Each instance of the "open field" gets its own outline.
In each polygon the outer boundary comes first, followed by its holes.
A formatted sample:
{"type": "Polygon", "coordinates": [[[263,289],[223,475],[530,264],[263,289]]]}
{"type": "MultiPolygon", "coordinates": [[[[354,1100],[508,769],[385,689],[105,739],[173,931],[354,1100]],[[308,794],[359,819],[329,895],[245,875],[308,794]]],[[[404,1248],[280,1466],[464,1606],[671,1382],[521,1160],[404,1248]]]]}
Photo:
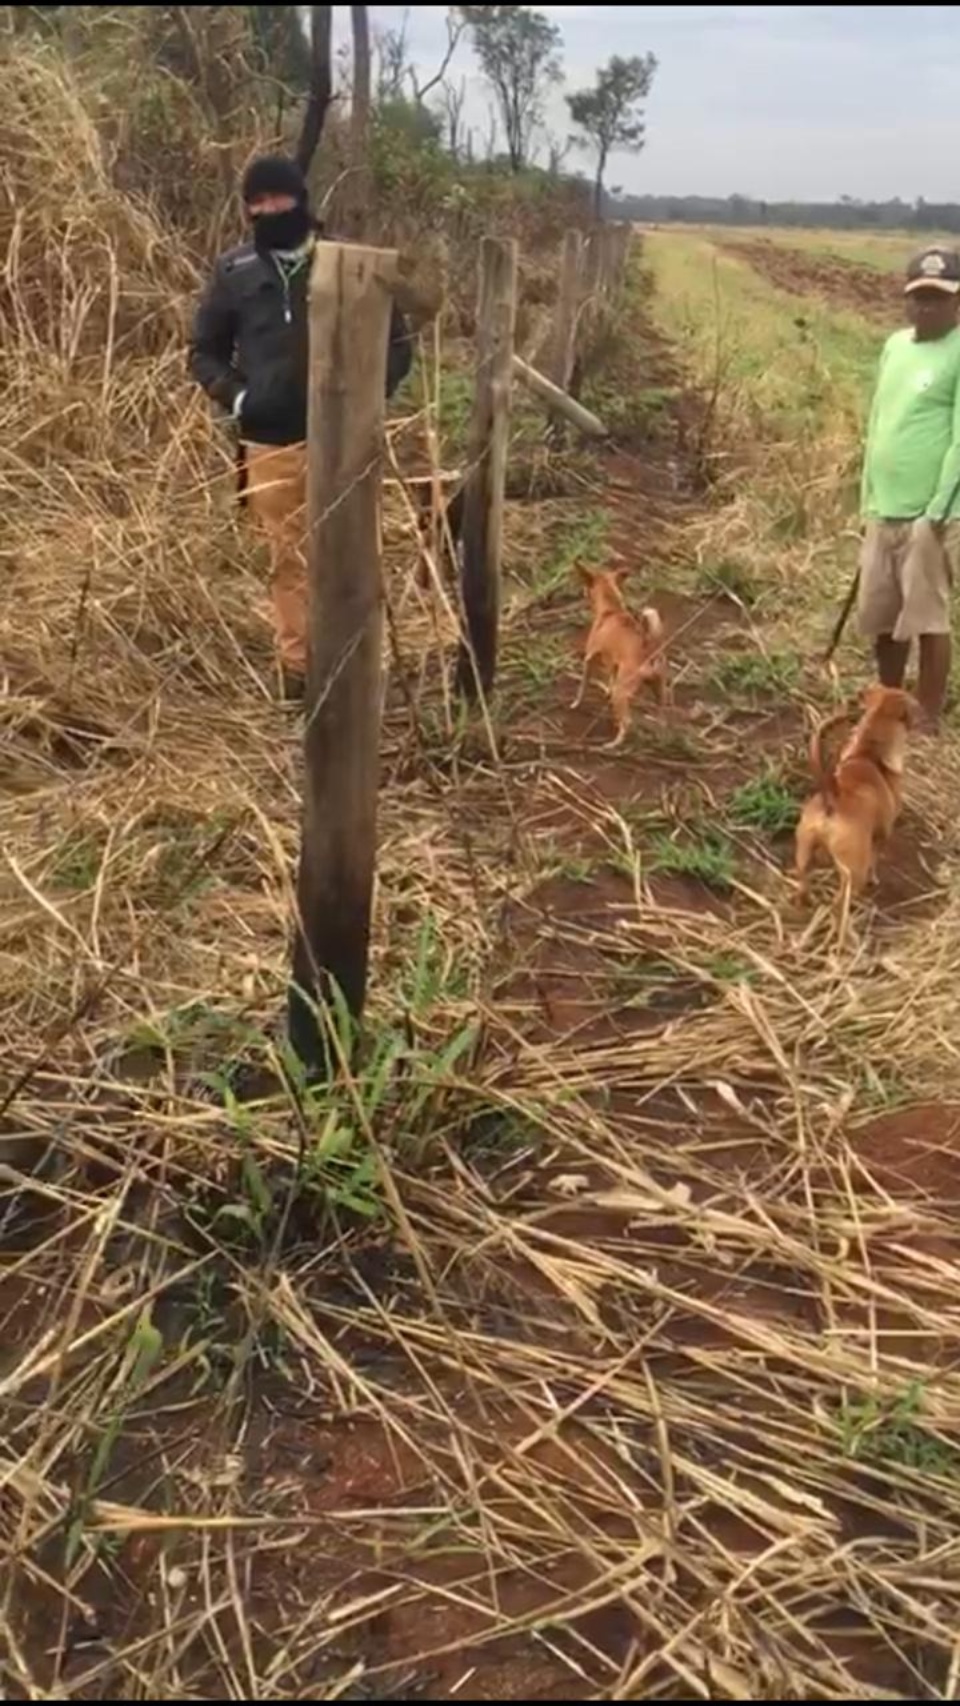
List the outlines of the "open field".
{"type": "Polygon", "coordinates": [[[956,234],[912,230],[886,231],[809,230],[782,228],[765,228],[760,235],[787,248],[813,254],[834,256],[857,265],[867,265],[886,272],[900,273],[911,254],[931,245],[941,243],[948,247],[957,247],[956,234]]]}
{"type": "Polygon", "coordinates": [[[887,328],[897,323],[901,312],[900,278],[911,253],[938,240],[953,248],[956,240],[929,233],[820,231],[763,227],[740,231],[730,227],[662,227],[651,233],[653,239],[688,251],[691,243],[706,245],[705,252],[740,258],[778,289],[790,294],[816,298],[840,315],[851,312],[887,328]]]}
{"type": "MultiPolygon", "coordinates": [[[[7,539],[0,941],[3,1011],[0,1537],[3,1690],[15,1698],[955,1698],[960,1680],[955,1604],[960,1565],[960,1034],[957,735],[912,754],[905,811],[874,899],[841,947],[828,901],[800,915],[783,873],[805,772],[806,723],[836,691],[814,664],[853,564],[858,436],[883,327],[846,305],[794,294],[703,233],[657,232],[634,261],[629,298],[584,399],[612,415],[616,439],[601,455],[547,452],[521,418],[511,474],[502,678],[488,724],[465,725],[444,690],[453,629],[441,589],[419,590],[414,530],[395,490],[385,515],[390,644],[373,996],[364,1051],[334,1087],[243,1099],[236,1066],[278,1065],[298,796],[298,727],[273,701],[269,650],[258,612],[263,566],[230,501],[228,464],[182,375],[181,328],[196,276],[106,189],[88,216],[125,260],[114,299],[79,287],[80,255],[38,250],[74,294],[14,276],[23,342],[7,347],[0,471],[7,539]],[[571,712],[585,611],[571,570],[616,550],[631,566],[630,599],[660,606],[670,628],[674,705],[610,755],[604,699],[571,712]]],[[[456,426],[463,390],[451,341],[401,398],[391,438],[398,460],[431,395],[456,426]]],[[[838,658],[844,691],[867,678],[851,637],[838,658]]]]}
{"type": "Polygon", "coordinates": [[[694,225],[664,224],[652,229],[672,238],[698,234],[711,242],[722,243],[728,238],[769,243],[805,255],[835,258],[855,266],[868,266],[880,271],[895,273],[901,271],[910,255],[925,247],[939,243],[947,247],[957,247],[956,234],[904,229],[894,230],[819,228],[768,225],[746,227],[742,230],[728,225],[694,225]]]}

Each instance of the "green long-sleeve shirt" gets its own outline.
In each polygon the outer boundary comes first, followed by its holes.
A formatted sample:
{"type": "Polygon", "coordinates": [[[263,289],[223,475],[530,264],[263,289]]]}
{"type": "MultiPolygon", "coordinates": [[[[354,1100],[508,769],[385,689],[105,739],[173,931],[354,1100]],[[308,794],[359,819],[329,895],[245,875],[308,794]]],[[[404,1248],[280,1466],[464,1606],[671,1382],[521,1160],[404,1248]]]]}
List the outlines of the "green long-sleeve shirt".
{"type": "Polygon", "coordinates": [[[917,341],[911,329],[904,329],[890,336],[882,353],[868,429],[862,480],[861,505],[865,518],[906,520],[922,516],[941,522],[960,514],[960,329],[954,329],[941,339],[917,341]]]}

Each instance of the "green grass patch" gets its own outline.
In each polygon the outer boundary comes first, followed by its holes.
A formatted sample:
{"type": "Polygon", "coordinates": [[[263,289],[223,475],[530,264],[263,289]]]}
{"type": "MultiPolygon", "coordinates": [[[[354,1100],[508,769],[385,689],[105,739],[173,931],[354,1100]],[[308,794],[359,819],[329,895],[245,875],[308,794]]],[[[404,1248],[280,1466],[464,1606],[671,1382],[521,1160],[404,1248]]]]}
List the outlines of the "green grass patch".
{"type": "Polygon", "coordinates": [[[689,764],[702,764],[709,756],[705,743],[694,733],[680,726],[654,725],[644,731],[645,742],[658,759],[689,764]]]}
{"type": "Polygon", "coordinates": [[[621,438],[650,437],[667,421],[670,404],[677,396],[676,388],[635,385],[624,387],[613,378],[599,376],[584,387],[584,405],[596,413],[613,436],[621,438]]]}
{"type": "Polygon", "coordinates": [[[534,696],[536,705],[540,709],[543,693],[556,683],[559,677],[569,671],[574,661],[569,640],[551,633],[525,635],[524,642],[514,648],[505,674],[507,684],[520,699],[529,693],[534,696]]]}
{"type": "Polygon", "coordinates": [[[920,1420],[924,1406],[924,1388],[916,1381],[892,1404],[885,1404],[875,1397],[869,1397],[861,1402],[846,1402],[839,1412],[838,1423],[844,1456],[879,1465],[893,1465],[927,1474],[955,1478],[960,1468],[960,1455],[956,1450],[935,1438],[923,1427],[920,1420]]]}
{"type": "Polygon", "coordinates": [[[710,389],[719,375],[728,405],[748,393],[750,408],[793,429],[815,434],[839,416],[863,420],[884,331],[852,311],[830,309],[816,296],[802,297],[777,288],[743,261],[717,248],[705,233],[669,230],[648,234],[644,246],[657,282],[656,311],[669,335],[683,344],[697,382],[710,389]]]}
{"type": "Polygon", "coordinates": [[[775,772],[769,771],[740,787],[730,801],[730,815],[732,822],[741,827],[756,829],[772,835],[780,834],[794,828],[799,812],[799,804],[793,792],[775,772]]]}
{"type": "Polygon", "coordinates": [[[799,684],[801,673],[800,659],[795,653],[784,651],[765,653],[757,651],[731,653],[719,661],[712,673],[711,682],[723,691],[739,692],[749,696],[772,695],[789,695],[799,684]]]}
{"type": "Polygon", "coordinates": [[[50,873],[52,880],[60,887],[76,892],[84,892],[93,887],[99,874],[103,850],[100,841],[88,832],[79,831],[67,835],[55,850],[50,873]]]}
{"type": "Polygon", "coordinates": [[[699,585],[705,593],[730,597],[746,608],[751,609],[760,601],[760,590],[750,570],[735,557],[723,557],[716,559],[708,559],[700,566],[699,585]]]}
{"type": "Polygon", "coordinates": [[[550,550],[535,568],[527,586],[536,601],[547,600],[561,589],[578,590],[573,575],[578,567],[599,568],[607,561],[609,554],[609,532],[611,517],[609,510],[599,506],[591,508],[568,520],[558,529],[550,550]]]}
{"type": "Polygon", "coordinates": [[[588,884],[594,880],[600,860],[557,846],[548,846],[541,854],[545,877],[559,877],[581,884],[588,884]]]}
{"type": "Polygon", "coordinates": [[[661,835],[655,836],[651,844],[652,867],[655,872],[693,878],[714,889],[721,891],[730,890],[735,879],[735,851],[730,839],[715,830],[704,829],[698,832],[685,834],[681,840],[661,835]]]}
{"type": "Polygon", "coordinates": [[[753,984],[757,982],[757,972],[755,967],[734,953],[719,953],[705,962],[704,970],[718,982],[730,986],[742,983],[753,984]]]}

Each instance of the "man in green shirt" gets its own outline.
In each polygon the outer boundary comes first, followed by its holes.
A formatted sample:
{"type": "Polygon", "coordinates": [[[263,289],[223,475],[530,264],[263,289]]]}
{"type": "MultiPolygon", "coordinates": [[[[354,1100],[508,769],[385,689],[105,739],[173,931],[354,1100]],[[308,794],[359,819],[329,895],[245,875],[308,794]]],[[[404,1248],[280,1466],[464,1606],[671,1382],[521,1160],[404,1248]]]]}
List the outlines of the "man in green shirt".
{"type": "Polygon", "coordinates": [[[910,326],[893,334],[883,349],[868,429],[862,481],[862,510],[866,523],[859,592],[860,632],[874,641],[880,680],[886,686],[902,686],[912,640],[919,641],[918,696],[927,726],[936,729],[943,707],[950,670],[950,596],[952,569],[948,548],[947,525],[960,514],[960,330],[956,324],[960,295],[960,254],[934,247],[915,257],[908,266],[905,293],[910,326]]]}

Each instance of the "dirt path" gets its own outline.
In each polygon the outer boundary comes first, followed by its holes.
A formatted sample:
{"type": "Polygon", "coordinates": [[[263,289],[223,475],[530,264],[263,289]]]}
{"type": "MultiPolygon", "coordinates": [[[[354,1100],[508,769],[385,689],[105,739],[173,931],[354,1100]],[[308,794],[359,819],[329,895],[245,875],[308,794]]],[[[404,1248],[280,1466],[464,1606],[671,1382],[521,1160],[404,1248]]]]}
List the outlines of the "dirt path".
{"type": "MultiPolygon", "coordinates": [[[[826,1039],[811,996],[793,991],[804,969],[774,906],[787,839],[732,810],[767,755],[781,775],[799,774],[801,716],[790,695],[728,664],[756,653],[744,613],[724,594],[678,595],[670,579],[703,500],[692,477],[690,405],[677,400],[643,442],[610,457],[603,468],[612,544],[632,565],[631,598],[658,603],[673,635],[674,708],[642,717],[624,754],[608,755],[605,701],[571,711],[585,609],[565,585],[520,612],[507,635],[502,693],[514,694],[500,777],[521,833],[553,867],[506,904],[489,991],[479,1094],[464,1074],[437,1080],[441,1157],[405,1162],[398,1127],[384,1138],[405,1207],[397,1235],[359,1215],[301,1230],[261,1284],[241,1253],[165,1289],[155,1316],[184,1363],[153,1404],[137,1403],[93,1495],[68,1462],[54,1465],[91,1530],[117,1508],[182,1513],[179,1527],[134,1520],[125,1545],[110,1532],[72,1603],[49,1591],[63,1567],[60,1525],[18,1591],[14,1628],[73,1698],[135,1688],[149,1632],[152,1696],[441,1699],[940,1697],[953,1633],[937,1580],[955,1567],[960,1496],[949,1432],[905,1405],[918,1369],[952,1368],[960,1351],[960,1321],[939,1306],[936,1276],[956,1265],[960,1113],[939,1108],[869,1120],[844,1140],[843,1085],[831,1063],[819,1103],[804,1098],[826,1039]],[[241,1298],[259,1323],[256,1356],[241,1386],[231,1388],[230,1322],[241,1298]],[[203,1364],[220,1367],[221,1399],[199,1380],[196,1323],[204,1310],[203,1364]],[[860,1393],[878,1356],[891,1368],[874,1411],[860,1393]]],[[[938,904],[924,846],[907,825],[884,872],[881,927],[938,904]]],[[[49,1302],[13,1277],[4,1290],[6,1355],[33,1332],[49,1302]]],[[[647,328],[634,354],[647,379],[675,380],[668,353],[647,328]]],[[[90,1108],[86,1138],[94,1155],[110,1112],[90,1108]]],[[[85,1303],[92,1330],[127,1294],[85,1303]]]]}
{"type": "Polygon", "coordinates": [[[817,255],[761,239],[718,239],[719,248],[745,261],[763,277],[779,288],[800,296],[819,295],[832,306],[851,311],[895,328],[902,315],[902,294],[897,278],[872,267],[835,257],[817,255]]]}

